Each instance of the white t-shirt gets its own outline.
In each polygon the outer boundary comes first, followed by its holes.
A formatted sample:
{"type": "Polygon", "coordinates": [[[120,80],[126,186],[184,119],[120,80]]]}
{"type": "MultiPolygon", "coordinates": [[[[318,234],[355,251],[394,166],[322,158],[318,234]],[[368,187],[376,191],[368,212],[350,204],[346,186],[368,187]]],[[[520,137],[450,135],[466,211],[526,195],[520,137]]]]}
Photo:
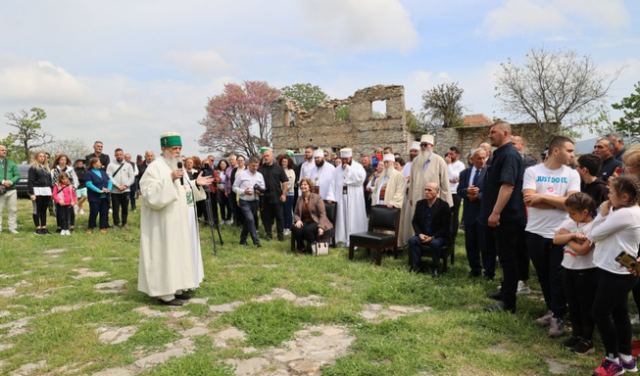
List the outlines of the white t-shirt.
{"type": "MultiPolygon", "coordinates": [[[[536,193],[564,197],[570,191],[580,192],[580,178],[578,172],[567,166],[563,166],[555,170],[548,169],[543,163],[525,169],[523,184],[523,190],[534,190],[536,193]]],[[[552,239],[556,231],[565,219],[569,218],[565,210],[557,209],[544,209],[527,207],[528,217],[525,231],[536,234],[548,239],[552,239]]]]}
{"type": "Polygon", "coordinates": [[[592,228],[589,234],[589,239],[595,243],[595,248],[593,252],[593,262],[596,267],[617,274],[630,274],[625,267],[621,266],[615,259],[619,253],[624,251],[636,258],[640,244],[640,207],[636,205],[635,206],[626,208],[621,208],[611,212],[605,217],[598,215],[593,222],[592,228]]]}
{"type": "Polygon", "coordinates": [[[449,184],[450,191],[454,194],[456,193],[459,182],[459,176],[462,171],[466,169],[465,164],[459,160],[447,165],[448,170],[449,184]],[[452,180],[457,182],[452,182],[452,180]]]}
{"type": "MultiPolygon", "coordinates": [[[[593,252],[591,251],[584,255],[579,255],[567,245],[565,245],[564,250],[563,259],[561,264],[564,268],[574,270],[580,270],[594,268],[593,259],[593,252]]],[[[587,223],[578,223],[569,218],[560,225],[559,229],[564,229],[572,233],[581,233],[587,235],[590,233],[594,221],[587,223]]]]}

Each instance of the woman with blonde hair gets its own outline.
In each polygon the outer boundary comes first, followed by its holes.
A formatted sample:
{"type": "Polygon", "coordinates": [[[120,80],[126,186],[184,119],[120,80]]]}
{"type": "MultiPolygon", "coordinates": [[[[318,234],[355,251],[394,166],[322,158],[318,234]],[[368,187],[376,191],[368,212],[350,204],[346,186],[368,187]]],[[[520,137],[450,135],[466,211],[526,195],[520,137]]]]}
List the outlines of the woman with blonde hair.
{"type": "Polygon", "coordinates": [[[50,170],[47,162],[46,155],[43,151],[35,154],[28,172],[28,192],[33,205],[33,219],[36,229],[35,234],[50,234],[46,227],[47,215],[47,210],[51,201],[52,193],[52,179],[50,170]]]}

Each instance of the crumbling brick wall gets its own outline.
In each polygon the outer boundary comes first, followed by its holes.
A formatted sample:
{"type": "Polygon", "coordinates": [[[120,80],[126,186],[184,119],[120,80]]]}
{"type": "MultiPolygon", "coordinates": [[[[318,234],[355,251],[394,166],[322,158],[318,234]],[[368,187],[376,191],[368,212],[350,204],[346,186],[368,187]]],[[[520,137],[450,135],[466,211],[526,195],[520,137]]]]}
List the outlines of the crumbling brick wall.
{"type": "Polygon", "coordinates": [[[396,153],[407,154],[411,140],[411,136],[406,127],[404,87],[396,85],[387,86],[379,85],[358,90],[349,98],[326,101],[310,111],[305,111],[297,102],[281,98],[272,105],[272,141],[275,152],[280,153],[288,149],[300,151],[309,143],[327,150],[335,151],[343,147],[351,147],[357,157],[361,153],[372,154],[375,147],[391,146],[396,153]],[[386,113],[381,115],[373,112],[371,104],[376,101],[386,101],[386,113]]]}

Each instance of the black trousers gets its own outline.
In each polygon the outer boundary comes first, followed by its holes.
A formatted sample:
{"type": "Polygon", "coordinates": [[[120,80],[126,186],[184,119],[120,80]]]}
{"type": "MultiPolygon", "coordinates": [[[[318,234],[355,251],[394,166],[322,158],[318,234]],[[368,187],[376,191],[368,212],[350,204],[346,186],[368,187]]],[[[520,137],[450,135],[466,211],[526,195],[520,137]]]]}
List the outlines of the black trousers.
{"type": "Polygon", "coordinates": [[[68,230],[73,227],[74,227],[75,223],[75,213],[72,206],[62,206],[57,203],[55,206],[56,210],[56,217],[57,225],[58,229],[68,230]],[[70,209],[66,211],[67,212],[63,214],[64,208],[70,209]],[[65,229],[65,221],[67,226],[65,229]],[[68,217],[64,217],[65,214],[68,217]]]}
{"type": "Polygon", "coordinates": [[[516,308],[516,295],[519,273],[518,269],[517,254],[519,248],[523,246],[524,226],[517,223],[509,222],[503,222],[499,225],[491,230],[498,257],[503,270],[502,292],[504,305],[505,309],[515,312],[516,308]]]}
{"type": "Polygon", "coordinates": [[[563,278],[565,295],[567,299],[574,337],[580,337],[588,340],[592,339],[594,324],[592,316],[592,309],[595,292],[597,288],[597,268],[575,270],[563,268],[563,278]]]}
{"type": "Polygon", "coordinates": [[[598,329],[604,345],[606,354],[611,354],[614,356],[621,354],[631,355],[631,350],[632,330],[628,313],[628,294],[639,279],[629,274],[625,275],[615,274],[598,268],[597,273],[597,286],[592,308],[592,313],[594,321],[598,329]]]}
{"type": "Polygon", "coordinates": [[[124,192],[126,193],[111,194],[113,222],[115,226],[123,226],[127,224],[128,213],[129,197],[129,192],[124,192]]]}
{"type": "Polygon", "coordinates": [[[465,223],[465,246],[469,265],[471,270],[471,275],[480,276],[484,268],[484,276],[492,279],[495,275],[496,260],[495,247],[490,249],[487,245],[487,237],[488,231],[487,227],[478,221],[470,223],[465,223]]]}
{"type": "Polygon", "coordinates": [[[299,228],[293,225],[291,230],[296,242],[296,249],[300,251],[305,250],[303,251],[310,252],[311,250],[311,244],[317,240],[317,235],[318,227],[317,222],[311,221],[303,224],[302,228],[299,228]]]}
{"type": "Polygon", "coordinates": [[[278,201],[277,203],[261,202],[262,206],[262,212],[261,214],[266,236],[268,238],[272,237],[272,230],[274,219],[276,223],[276,228],[277,234],[279,238],[283,237],[284,227],[284,220],[283,207],[284,203],[278,201]]]}
{"type": "Polygon", "coordinates": [[[131,206],[131,210],[136,210],[136,196],[138,188],[138,184],[139,184],[138,180],[136,177],[136,181],[130,186],[129,199],[131,206]]]}
{"type": "Polygon", "coordinates": [[[517,254],[518,266],[519,276],[519,280],[524,281],[528,281],[529,279],[530,265],[529,267],[531,261],[530,258],[526,242],[525,240],[522,245],[518,250],[517,254]]]}
{"type": "Polygon", "coordinates": [[[240,243],[246,243],[249,233],[255,245],[259,244],[259,240],[257,234],[255,218],[257,218],[258,205],[258,201],[251,201],[239,200],[239,208],[244,218],[242,223],[242,229],[240,239],[240,243]]]}
{"type": "Polygon", "coordinates": [[[219,190],[217,193],[217,199],[220,209],[220,215],[222,220],[225,221],[230,220],[232,217],[232,213],[229,200],[229,197],[225,196],[225,192],[219,190]]]}
{"type": "Polygon", "coordinates": [[[99,225],[100,229],[104,229],[108,228],[109,201],[108,197],[104,197],[99,199],[99,201],[89,201],[90,210],[89,217],[88,229],[94,229],[96,226],[96,220],[99,213],[100,216],[99,225]]]}
{"type": "Polygon", "coordinates": [[[47,214],[48,208],[52,201],[50,196],[36,196],[34,204],[33,220],[36,227],[46,227],[47,223],[47,214]]]}
{"type": "Polygon", "coordinates": [[[566,299],[564,293],[562,278],[562,268],[563,250],[562,246],[553,245],[553,240],[545,238],[534,233],[526,232],[526,247],[537,274],[546,304],[549,310],[553,312],[554,317],[561,318],[566,314],[566,299]]]}
{"type": "Polygon", "coordinates": [[[449,249],[455,249],[455,240],[456,240],[459,227],[459,215],[461,203],[461,197],[457,194],[452,194],[453,204],[451,208],[451,217],[450,232],[451,236],[449,244],[449,249]]]}

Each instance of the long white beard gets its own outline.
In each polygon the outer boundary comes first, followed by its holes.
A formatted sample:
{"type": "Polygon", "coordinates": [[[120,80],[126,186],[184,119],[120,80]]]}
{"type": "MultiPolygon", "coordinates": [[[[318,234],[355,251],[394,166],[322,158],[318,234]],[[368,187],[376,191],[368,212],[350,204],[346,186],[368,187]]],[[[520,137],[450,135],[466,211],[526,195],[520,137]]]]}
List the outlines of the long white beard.
{"type": "Polygon", "coordinates": [[[176,170],[178,169],[177,164],[179,162],[179,158],[178,158],[163,156],[164,159],[168,165],[172,170],[176,170]]]}

